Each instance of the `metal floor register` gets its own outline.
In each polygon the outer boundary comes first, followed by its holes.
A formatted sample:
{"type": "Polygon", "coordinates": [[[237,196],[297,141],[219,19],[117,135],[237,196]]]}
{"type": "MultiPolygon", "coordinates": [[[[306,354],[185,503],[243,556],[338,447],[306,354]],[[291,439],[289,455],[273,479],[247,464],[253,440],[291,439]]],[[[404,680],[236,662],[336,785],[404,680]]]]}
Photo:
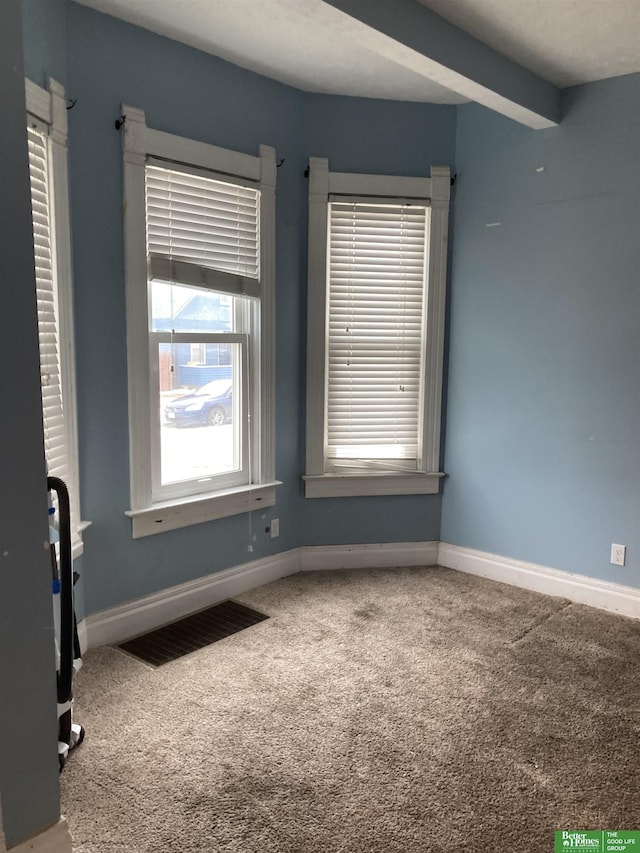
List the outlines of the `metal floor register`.
{"type": "Polygon", "coordinates": [[[269,618],[268,616],[234,601],[229,600],[194,614],[121,644],[119,648],[149,664],[157,667],[200,649],[269,618]]]}

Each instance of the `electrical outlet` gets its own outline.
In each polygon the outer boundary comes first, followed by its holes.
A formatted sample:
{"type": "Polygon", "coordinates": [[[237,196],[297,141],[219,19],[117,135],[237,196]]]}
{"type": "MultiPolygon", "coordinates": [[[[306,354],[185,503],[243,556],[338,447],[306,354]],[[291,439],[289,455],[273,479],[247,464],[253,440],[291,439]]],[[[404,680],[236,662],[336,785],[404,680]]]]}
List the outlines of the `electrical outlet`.
{"type": "Polygon", "coordinates": [[[625,566],[626,549],[626,545],[612,544],[611,547],[611,564],[621,566],[625,566]]]}
{"type": "Polygon", "coordinates": [[[279,520],[280,519],[276,518],[271,520],[271,526],[270,534],[272,539],[279,537],[279,520]]]}

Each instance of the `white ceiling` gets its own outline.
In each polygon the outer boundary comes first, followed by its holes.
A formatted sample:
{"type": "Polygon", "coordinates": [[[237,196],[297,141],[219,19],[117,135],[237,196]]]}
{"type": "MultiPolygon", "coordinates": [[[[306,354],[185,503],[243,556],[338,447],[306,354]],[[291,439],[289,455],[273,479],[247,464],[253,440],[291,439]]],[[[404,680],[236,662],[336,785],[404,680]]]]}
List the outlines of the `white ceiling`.
{"type": "Polygon", "coordinates": [[[499,52],[561,88],[640,71],[640,0],[418,0],[422,4],[499,52]]]}
{"type": "MultiPolygon", "coordinates": [[[[187,44],[305,91],[437,103],[461,103],[465,98],[382,55],[373,31],[320,0],[77,0],[83,4],[187,44]]],[[[418,0],[422,4],[517,63],[561,87],[640,71],[640,0],[418,0]]]]}

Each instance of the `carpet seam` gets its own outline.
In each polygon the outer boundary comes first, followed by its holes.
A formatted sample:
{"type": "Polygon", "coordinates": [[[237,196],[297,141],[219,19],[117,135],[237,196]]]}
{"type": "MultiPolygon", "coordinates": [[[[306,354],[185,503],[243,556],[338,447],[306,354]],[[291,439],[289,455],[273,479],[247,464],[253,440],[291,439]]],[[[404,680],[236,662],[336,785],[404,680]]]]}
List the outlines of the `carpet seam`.
{"type": "Polygon", "coordinates": [[[538,628],[539,628],[555,616],[563,613],[566,609],[572,605],[572,602],[567,600],[562,606],[555,610],[540,617],[532,623],[523,631],[513,639],[509,641],[509,645],[512,646],[518,643],[538,628]]]}

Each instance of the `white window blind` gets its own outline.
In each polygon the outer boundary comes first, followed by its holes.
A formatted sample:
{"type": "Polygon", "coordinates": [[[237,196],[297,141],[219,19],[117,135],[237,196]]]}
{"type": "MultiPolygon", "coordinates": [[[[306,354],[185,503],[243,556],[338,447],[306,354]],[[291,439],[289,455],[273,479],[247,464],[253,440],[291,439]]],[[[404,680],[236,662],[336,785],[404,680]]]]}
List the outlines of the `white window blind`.
{"type": "Polygon", "coordinates": [[[146,164],[146,203],[147,243],[151,278],[169,280],[235,294],[259,295],[259,189],[241,184],[231,183],[187,171],[146,164]]]}
{"type": "Polygon", "coordinates": [[[328,276],[329,280],[326,456],[333,467],[357,467],[416,471],[420,447],[425,339],[425,287],[428,249],[429,211],[427,202],[395,203],[369,201],[332,200],[329,205],[329,229],[328,276]]]}
{"type": "Polygon", "coordinates": [[[41,380],[45,453],[48,474],[62,478],[69,488],[71,499],[71,519],[73,535],[77,538],[78,524],[77,509],[74,505],[72,475],[61,375],[60,342],[53,231],[51,210],[50,175],[47,136],[34,128],[28,127],[28,140],[35,262],[41,380]]]}

